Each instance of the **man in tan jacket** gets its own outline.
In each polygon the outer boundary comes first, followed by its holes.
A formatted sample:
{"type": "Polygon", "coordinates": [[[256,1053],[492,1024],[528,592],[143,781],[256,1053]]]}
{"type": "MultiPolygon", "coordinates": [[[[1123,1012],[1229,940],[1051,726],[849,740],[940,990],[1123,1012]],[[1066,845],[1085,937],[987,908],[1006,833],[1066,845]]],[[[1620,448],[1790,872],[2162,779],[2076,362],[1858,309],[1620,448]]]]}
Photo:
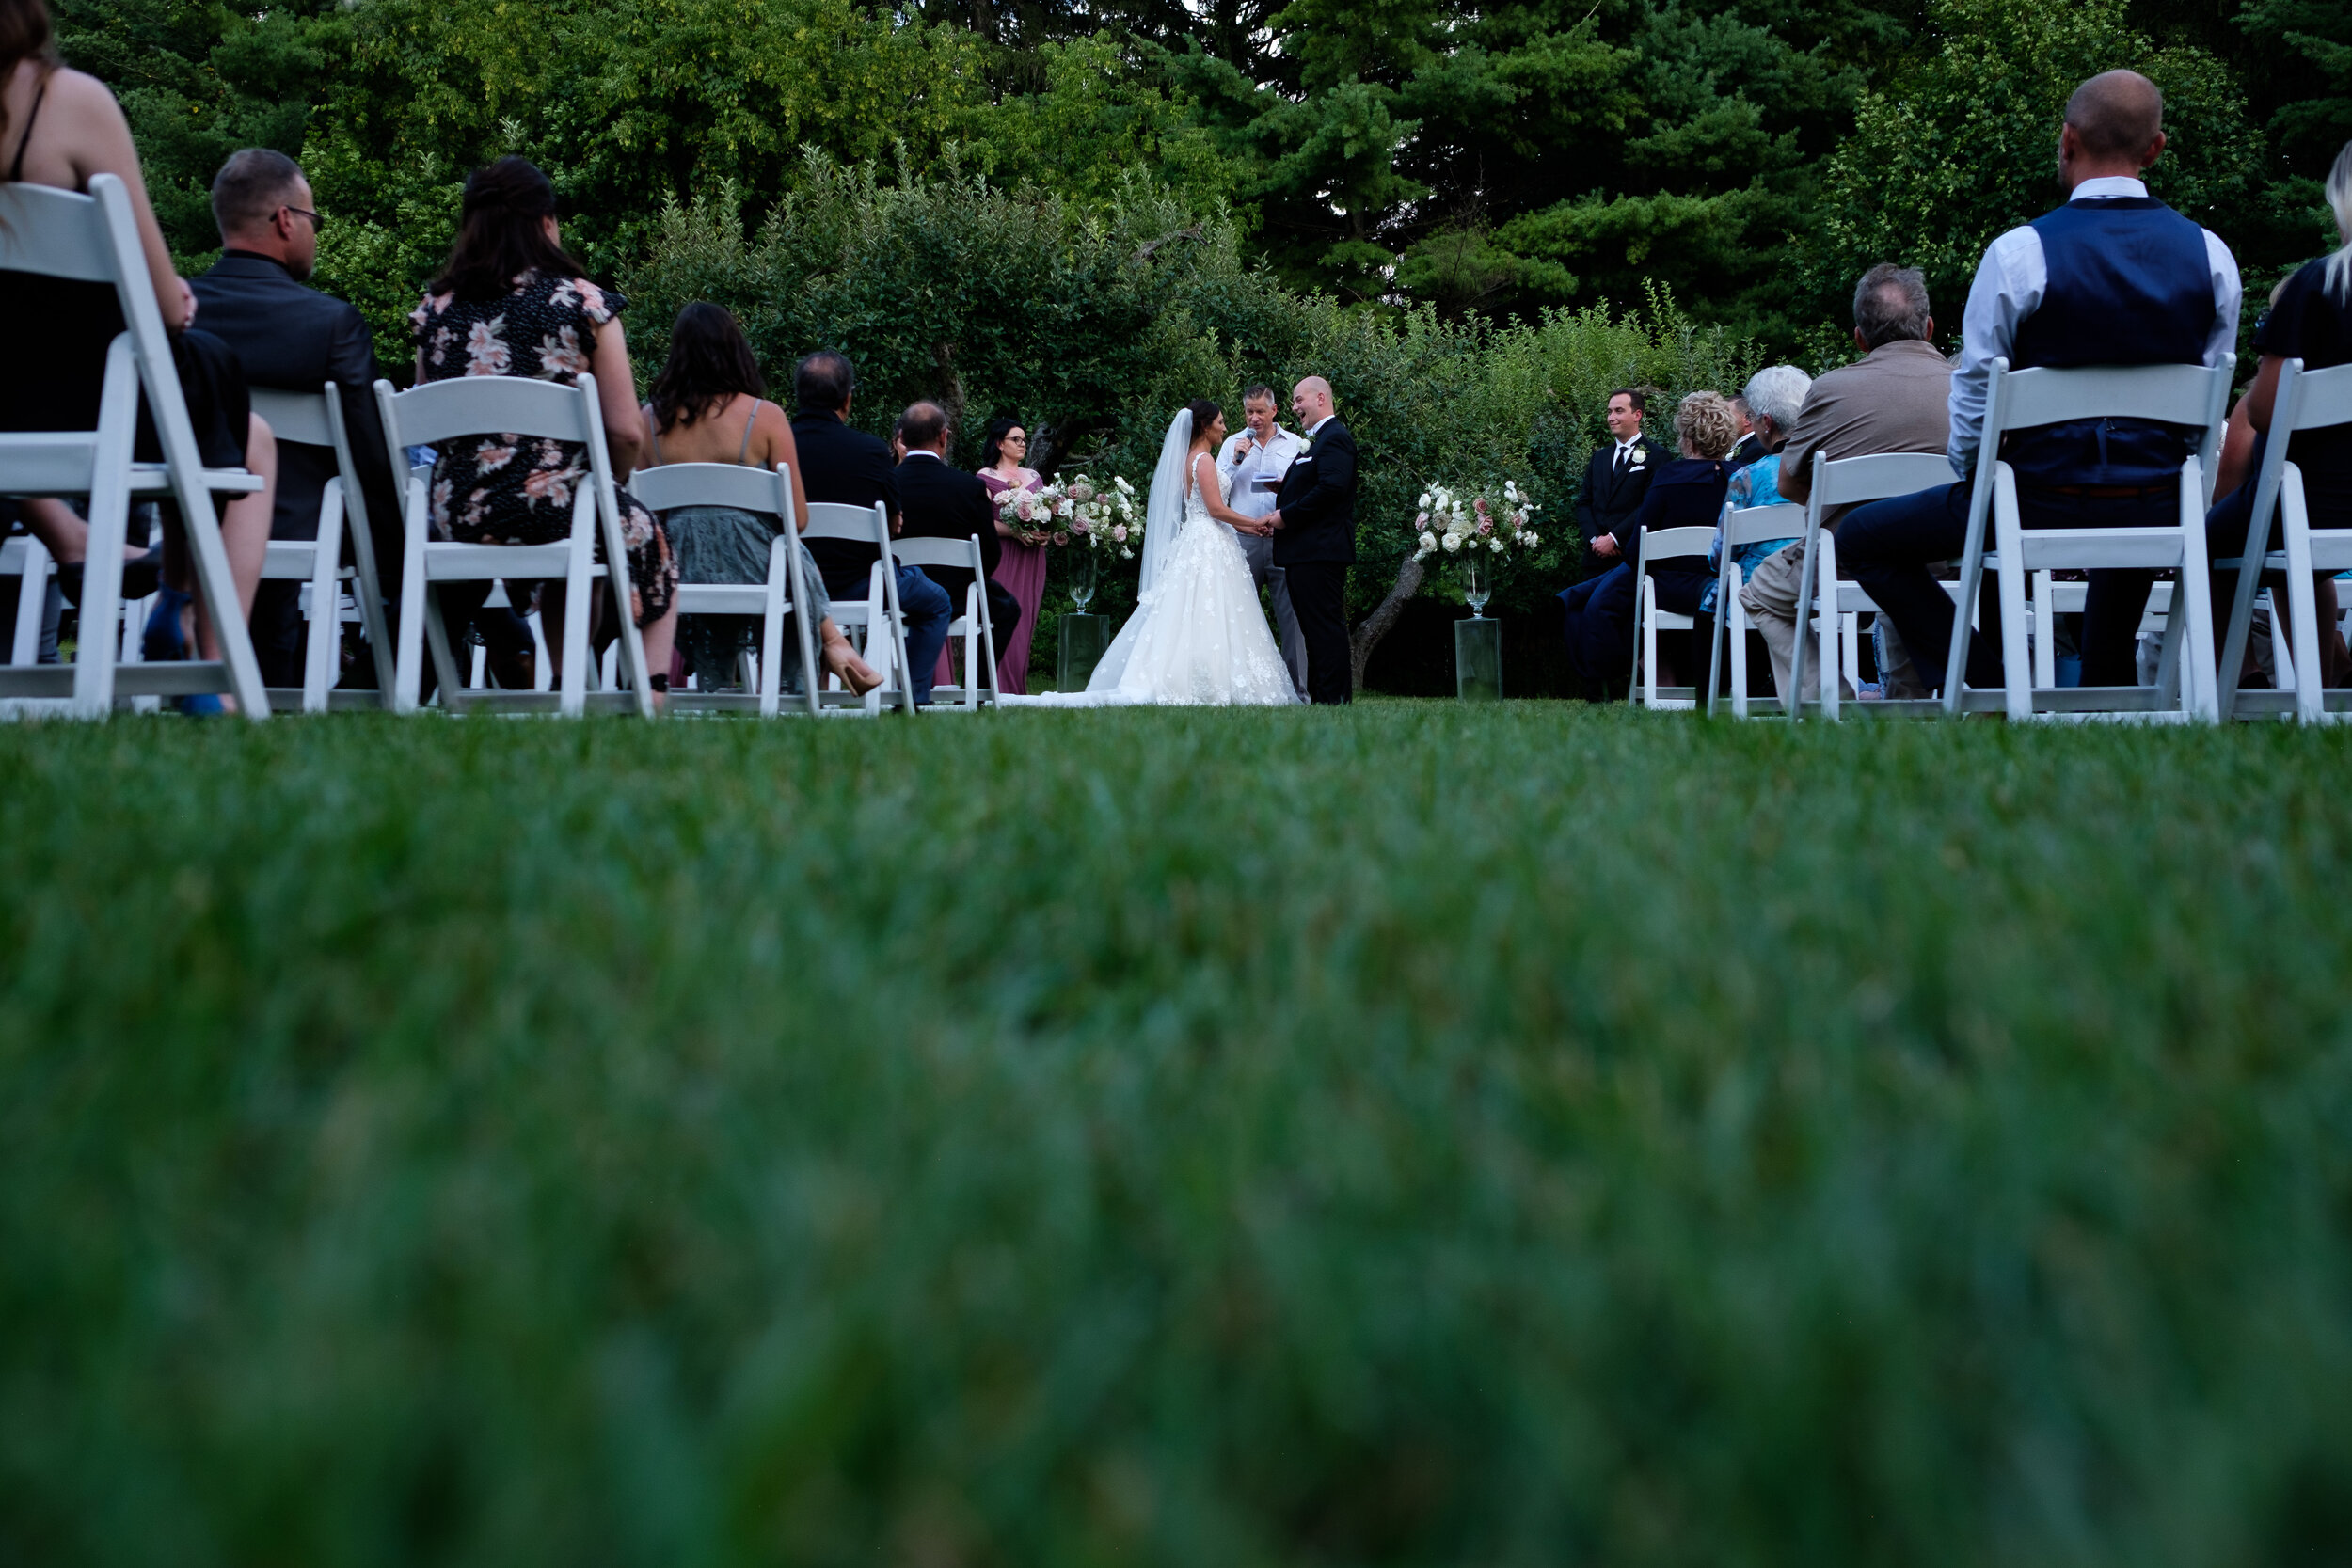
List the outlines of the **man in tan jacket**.
{"type": "MultiPolygon", "coordinates": [[[[1945,453],[1948,436],[1949,363],[1931,345],[1934,325],[1921,272],[1882,262],[1867,271],[1857,285],[1853,301],[1854,341],[1866,357],[1814,380],[1782,455],[1777,489],[1785,499],[1802,503],[1808,499],[1813,458],[1818,451],[1831,460],[1890,452],[1945,453]]],[[[1776,691],[1788,700],[1802,546],[1793,544],[1756,565],[1740,598],[1770,648],[1776,691]]],[[[1895,666],[1894,677],[1883,673],[1883,683],[1896,686],[1910,670],[1888,626],[1885,664],[1895,666]]],[[[1826,515],[1823,526],[1834,530],[1846,508],[1826,515]]],[[[1886,695],[1926,695],[1925,688],[1910,692],[1889,689],[1886,695]]]]}

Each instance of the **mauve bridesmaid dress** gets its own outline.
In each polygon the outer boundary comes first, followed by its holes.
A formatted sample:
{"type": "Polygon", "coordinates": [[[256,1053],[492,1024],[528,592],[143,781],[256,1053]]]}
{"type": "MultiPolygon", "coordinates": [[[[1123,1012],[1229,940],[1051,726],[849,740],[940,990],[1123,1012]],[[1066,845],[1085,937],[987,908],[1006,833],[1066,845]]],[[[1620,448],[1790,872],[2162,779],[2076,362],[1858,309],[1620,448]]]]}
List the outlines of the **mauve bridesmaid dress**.
{"type": "MultiPolygon", "coordinates": [[[[1002,651],[997,673],[1001,691],[1025,695],[1031,645],[1046,580],[1048,546],[1029,546],[1011,539],[1000,539],[1001,553],[993,578],[1015,596],[1023,610],[1022,621],[1002,651]]],[[[984,470],[979,476],[993,499],[1012,486],[997,475],[984,470]]],[[[1037,489],[1042,486],[1041,475],[1023,468],[1019,483],[1022,488],[1037,489]]]]}

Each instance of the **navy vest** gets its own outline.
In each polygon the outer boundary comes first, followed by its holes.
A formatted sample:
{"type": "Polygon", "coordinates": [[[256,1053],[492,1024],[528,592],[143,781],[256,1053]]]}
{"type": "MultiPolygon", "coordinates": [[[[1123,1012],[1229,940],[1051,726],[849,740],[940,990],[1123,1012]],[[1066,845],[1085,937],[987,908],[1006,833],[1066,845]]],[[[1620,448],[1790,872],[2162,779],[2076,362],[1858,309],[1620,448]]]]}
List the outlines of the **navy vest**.
{"type": "MultiPolygon", "coordinates": [[[[2201,362],[2217,311],[2203,232],[2198,226],[2150,197],[2074,201],[2034,221],[2047,266],[2047,283],[2040,306],[2019,325],[2011,359],[2013,369],[2201,362]]],[[[2174,480],[2200,436],[2194,429],[2137,420],[2103,420],[2068,422],[2010,435],[2000,452],[2026,486],[2159,486],[2174,480]]]]}

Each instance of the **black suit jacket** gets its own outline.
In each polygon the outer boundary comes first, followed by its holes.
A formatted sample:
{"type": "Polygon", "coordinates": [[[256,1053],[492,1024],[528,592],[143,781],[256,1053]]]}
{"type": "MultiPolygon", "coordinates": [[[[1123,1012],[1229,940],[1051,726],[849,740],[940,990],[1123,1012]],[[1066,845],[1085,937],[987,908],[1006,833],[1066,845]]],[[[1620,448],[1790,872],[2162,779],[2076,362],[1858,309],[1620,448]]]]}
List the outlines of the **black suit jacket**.
{"type": "MultiPolygon", "coordinates": [[[[896,521],[903,508],[887,445],[880,438],[856,429],[831,411],[796,410],[791,420],[805,500],[869,507],[882,500],[896,521]]],[[[873,546],[845,541],[818,539],[806,542],[830,592],[863,597],[868,571],[878,555],[873,546]]]]}
{"type": "MultiPolygon", "coordinates": [[[[380,562],[388,555],[395,570],[400,560],[399,506],[373,388],[379,372],[368,328],[357,308],[294,280],[283,265],[264,256],[231,249],[205,274],[191,280],[201,327],[235,349],[249,385],[316,394],[330,380],[338,385],[349,441],[380,562]]],[[[281,447],[272,538],[307,541],[316,538],[322,495],[327,480],[337,473],[336,459],[328,449],[291,445],[281,447]]]]}
{"type": "MultiPolygon", "coordinates": [[[[986,575],[993,576],[1001,555],[1001,542],[995,529],[995,507],[978,476],[957,468],[933,456],[911,452],[894,472],[903,515],[902,536],[962,540],[978,535],[986,575]]],[[[967,569],[929,566],[923,570],[950,594],[952,613],[961,614],[973,574],[967,569]]]]}
{"type": "Polygon", "coordinates": [[[1276,508],[1281,514],[1281,526],[1273,535],[1272,559],[1276,566],[1323,562],[1350,563],[1357,562],[1355,503],[1358,483],[1358,454],[1351,432],[1334,416],[1315,432],[1308,450],[1290,465],[1278,488],[1276,508]]]}
{"type": "Polygon", "coordinates": [[[1629,523],[1642,505],[1653,475],[1667,463],[1667,453],[1645,435],[1635,443],[1645,458],[1620,476],[1615,469],[1616,444],[1612,438],[1590,457],[1585,481],[1574,508],[1577,527],[1588,551],[1597,537],[1613,534],[1623,540],[1630,535],[1629,523]]]}

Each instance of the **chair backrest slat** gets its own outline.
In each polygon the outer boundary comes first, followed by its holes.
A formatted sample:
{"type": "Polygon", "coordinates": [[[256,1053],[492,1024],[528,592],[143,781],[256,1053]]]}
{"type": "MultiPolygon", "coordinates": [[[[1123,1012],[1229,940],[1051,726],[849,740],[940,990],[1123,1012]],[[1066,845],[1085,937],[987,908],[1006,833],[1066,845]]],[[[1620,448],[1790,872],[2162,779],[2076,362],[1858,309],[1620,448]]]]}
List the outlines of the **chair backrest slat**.
{"type": "Polygon", "coordinates": [[[1804,506],[1790,502],[1780,502],[1763,506],[1730,510],[1725,513],[1723,528],[1725,545],[1732,548],[1765,541],[1797,538],[1803,534],[1805,513],[1804,506]]]}
{"type": "Polygon", "coordinates": [[[1824,507],[1845,506],[1906,495],[1955,482],[1948,459],[1941,453],[1874,453],[1830,461],[1817,457],[1811,498],[1824,507]]]}
{"type": "Polygon", "coordinates": [[[876,540],[878,527],[886,533],[886,513],[878,525],[880,503],[870,506],[810,501],[808,505],[809,524],[802,535],[804,540],[823,539],[841,540],[871,544],[876,540]]]}
{"type": "Polygon", "coordinates": [[[335,444],[324,392],[296,392],[275,388],[253,387],[248,389],[252,410],[268,423],[277,441],[328,448],[335,444]]]}
{"type": "Polygon", "coordinates": [[[0,185],[0,269],[86,282],[119,282],[114,256],[96,198],[36,184],[19,182],[0,185]]]}
{"type": "Polygon", "coordinates": [[[2298,431],[2352,423],[2352,364],[2313,371],[2304,371],[2298,378],[2298,396],[2292,428],[2298,431]]]}
{"type": "Polygon", "coordinates": [[[2104,418],[2145,420],[2202,429],[2210,420],[2214,380],[2220,368],[2172,364],[2165,365],[2042,368],[2011,372],[2006,376],[2001,423],[2006,432],[2070,421],[2104,418]]]}
{"type": "Polygon", "coordinates": [[[1718,531],[1713,527],[1689,526],[1643,531],[1642,553],[1648,562],[1655,563],[1661,560],[1707,555],[1718,531]]]}
{"type": "MultiPolygon", "coordinates": [[[[532,378],[502,376],[468,376],[424,384],[383,398],[388,440],[393,447],[430,446],[451,438],[501,434],[594,443],[601,433],[593,378],[583,374],[572,388],[532,378]]],[[[389,383],[378,382],[379,388],[389,392],[389,383]]]]}
{"type": "Polygon", "coordinates": [[[629,489],[647,508],[658,513],[689,506],[728,507],[771,515],[781,515],[789,511],[789,471],[724,463],[676,463],[638,469],[629,482],[629,489]]]}
{"type": "Polygon", "coordinates": [[[892,540],[891,546],[893,555],[902,565],[937,566],[969,569],[979,547],[975,538],[959,539],[932,536],[918,536],[892,540]]]}

